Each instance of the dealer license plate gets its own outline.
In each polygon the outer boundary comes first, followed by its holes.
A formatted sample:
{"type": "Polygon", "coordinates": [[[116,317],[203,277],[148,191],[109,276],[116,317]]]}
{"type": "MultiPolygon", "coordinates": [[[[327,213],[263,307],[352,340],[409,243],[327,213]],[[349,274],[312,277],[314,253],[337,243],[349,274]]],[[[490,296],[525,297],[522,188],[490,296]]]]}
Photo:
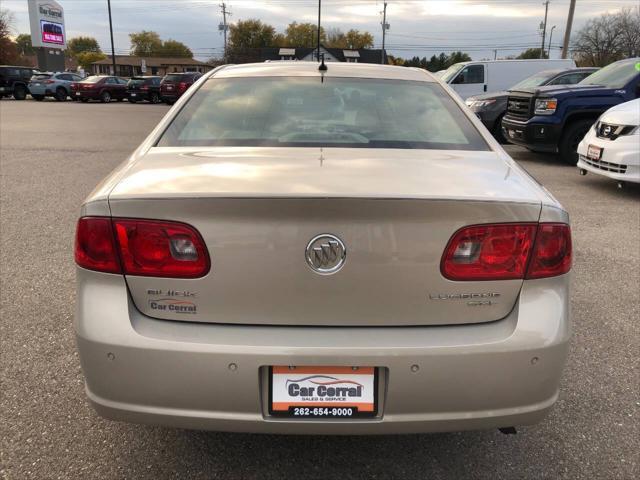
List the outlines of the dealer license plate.
{"type": "Polygon", "coordinates": [[[362,367],[272,366],[269,375],[269,411],[270,415],[297,418],[339,418],[372,417],[377,414],[377,393],[378,375],[375,367],[362,367]]]}
{"type": "Polygon", "coordinates": [[[596,145],[589,145],[587,151],[587,157],[594,160],[600,160],[602,155],[603,149],[603,148],[595,146],[596,145]]]}
{"type": "Polygon", "coordinates": [[[138,95],[135,93],[131,93],[130,95],[131,97],[135,97],[138,95]]]}

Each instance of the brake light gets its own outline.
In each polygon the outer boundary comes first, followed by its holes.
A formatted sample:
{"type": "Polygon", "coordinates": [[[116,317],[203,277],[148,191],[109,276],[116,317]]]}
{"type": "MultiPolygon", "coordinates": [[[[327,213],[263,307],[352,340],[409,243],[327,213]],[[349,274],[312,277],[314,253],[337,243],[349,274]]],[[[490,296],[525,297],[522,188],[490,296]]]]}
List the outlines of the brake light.
{"type": "Polygon", "coordinates": [[[142,85],[141,88],[141,90],[148,90],[149,88],[149,86],[147,85],[142,85]]]}
{"type": "Polygon", "coordinates": [[[78,221],[76,233],[75,248],[75,260],[78,265],[89,270],[95,270],[108,273],[121,273],[120,263],[115,244],[111,222],[110,218],[100,217],[83,217],[78,221]]]}
{"type": "Polygon", "coordinates": [[[528,270],[526,278],[529,279],[542,278],[560,275],[570,271],[572,262],[572,244],[570,227],[566,224],[554,223],[544,223],[539,225],[533,255],[528,270]]]}
{"type": "Polygon", "coordinates": [[[180,82],[178,86],[178,89],[181,91],[185,91],[188,87],[187,83],[185,82],[180,82]]]}
{"type": "Polygon", "coordinates": [[[445,249],[441,263],[441,271],[444,277],[457,281],[500,280],[549,277],[567,273],[571,267],[571,246],[570,229],[567,224],[531,224],[501,224],[481,225],[466,227],[456,232],[445,249]]]}
{"type": "Polygon", "coordinates": [[[53,84],[54,82],[54,80],[49,79],[47,80],[46,80],[42,83],[49,84],[53,84]]]}
{"type": "MultiPolygon", "coordinates": [[[[94,217],[85,217],[80,220],[78,230],[80,236],[80,224],[98,222],[108,224],[109,235],[115,245],[112,257],[118,266],[122,265],[121,273],[131,275],[176,278],[197,278],[206,275],[210,268],[210,260],[205,244],[198,232],[192,227],[183,223],[153,220],[94,217]]],[[[79,261],[76,253],[76,260],[79,266],[95,270],[119,273],[121,271],[104,270],[98,265],[87,265],[79,261]]]]}

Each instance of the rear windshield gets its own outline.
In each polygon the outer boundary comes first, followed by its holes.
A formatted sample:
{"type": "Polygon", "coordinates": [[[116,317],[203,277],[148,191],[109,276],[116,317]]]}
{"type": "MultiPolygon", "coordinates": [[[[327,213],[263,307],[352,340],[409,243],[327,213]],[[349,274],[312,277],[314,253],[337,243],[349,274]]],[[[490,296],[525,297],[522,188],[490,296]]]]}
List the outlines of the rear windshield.
{"type": "Polygon", "coordinates": [[[81,81],[84,83],[96,83],[103,79],[105,77],[97,76],[91,76],[81,81]]]}
{"type": "Polygon", "coordinates": [[[635,66],[636,62],[634,61],[627,61],[625,62],[616,62],[605,67],[590,75],[580,82],[580,84],[595,85],[603,86],[611,88],[623,88],[638,72],[635,66]]]}
{"type": "Polygon", "coordinates": [[[558,71],[554,71],[550,72],[541,72],[530,77],[526,78],[512,87],[510,88],[514,90],[536,87],[543,85],[548,81],[559,73],[558,71]]]}
{"type": "Polygon", "coordinates": [[[161,137],[158,146],[332,146],[339,147],[488,150],[488,146],[472,123],[439,84],[434,83],[377,79],[347,78],[289,77],[250,77],[252,78],[210,79],[192,96],[161,137]]]}
{"type": "Polygon", "coordinates": [[[132,78],[128,81],[128,85],[134,85],[136,86],[144,84],[146,79],[144,78],[132,78]]]}
{"type": "Polygon", "coordinates": [[[164,78],[165,81],[178,82],[184,79],[185,76],[181,74],[174,74],[170,75],[166,75],[164,78]]]}

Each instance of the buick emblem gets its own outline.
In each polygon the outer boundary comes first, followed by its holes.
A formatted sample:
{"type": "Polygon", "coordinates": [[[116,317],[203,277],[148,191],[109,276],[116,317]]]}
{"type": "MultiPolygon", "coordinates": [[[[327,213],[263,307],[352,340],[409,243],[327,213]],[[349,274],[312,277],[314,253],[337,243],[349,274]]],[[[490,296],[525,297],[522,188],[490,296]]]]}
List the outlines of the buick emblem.
{"type": "Polygon", "coordinates": [[[605,136],[609,136],[611,134],[611,130],[612,130],[611,126],[607,125],[603,128],[603,135],[605,136]]]}
{"type": "Polygon", "coordinates": [[[346,248],[343,242],[336,236],[329,234],[321,234],[311,239],[306,248],[305,256],[308,266],[318,274],[327,275],[335,273],[341,269],[345,262],[346,258],[346,248]]]}

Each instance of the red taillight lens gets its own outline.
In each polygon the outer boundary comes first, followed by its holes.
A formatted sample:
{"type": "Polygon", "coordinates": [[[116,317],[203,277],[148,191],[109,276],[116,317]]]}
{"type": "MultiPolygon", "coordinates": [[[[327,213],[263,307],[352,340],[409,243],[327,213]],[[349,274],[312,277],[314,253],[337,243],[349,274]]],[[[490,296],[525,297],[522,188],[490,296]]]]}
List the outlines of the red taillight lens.
{"type": "Polygon", "coordinates": [[[185,91],[188,87],[187,83],[185,82],[180,82],[178,86],[178,89],[181,91],[185,91]]]}
{"type": "Polygon", "coordinates": [[[210,265],[209,257],[204,243],[198,232],[186,224],[171,222],[128,219],[113,219],[118,244],[125,274],[145,276],[180,278],[195,278],[204,276],[209,271],[210,265]]]}
{"type": "Polygon", "coordinates": [[[44,83],[47,84],[53,84],[54,82],[54,80],[48,79],[49,80],[45,80],[44,83]]]}
{"type": "Polygon", "coordinates": [[[98,217],[84,217],[79,220],[76,237],[75,258],[78,265],[84,268],[110,273],[122,273],[132,275],[175,278],[197,278],[206,275],[210,268],[209,256],[203,240],[197,231],[188,225],[174,222],[98,217]]]}
{"type": "Polygon", "coordinates": [[[567,224],[543,223],[541,224],[501,224],[472,226],[461,229],[452,238],[446,248],[441,263],[441,273],[448,279],[457,281],[527,279],[550,277],[566,273],[570,270],[572,254],[570,228],[567,224]]]}
{"type": "Polygon", "coordinates": [[[497,225],[482,225],[463,228],[456,233],[450,241],[445,251],[441,264],[442,275],[451,280],[502,280],[523,278],[525,274],[530,251],[532,250],[536,229],[536,224],[499,224],[497,225]]]}
{"type": "Polygon", "coordinates": [[[148,90],[149,88],[149,86],[147,85],[142,85],[141,88],[141,90],[148,90]]]}
{"type": "Polygon", "coordinates": [[[560,275],[569,272],[571,268],[572,258],[572,244],[570,228],[567,224],[544,223],[539,225],[532,258],[528,270],[526,277],[528,279],[542,278],[560,275]]]}
{"type": "Polygon", "coordinates": [[[115,245],[111,222],[109,218],[99,217],[84,217],[79,220],[77,226],[75,246],[75,260],[78,265],[87,269],[100,271],[110,273],[121,273],[121,269],[115,245]]]}

